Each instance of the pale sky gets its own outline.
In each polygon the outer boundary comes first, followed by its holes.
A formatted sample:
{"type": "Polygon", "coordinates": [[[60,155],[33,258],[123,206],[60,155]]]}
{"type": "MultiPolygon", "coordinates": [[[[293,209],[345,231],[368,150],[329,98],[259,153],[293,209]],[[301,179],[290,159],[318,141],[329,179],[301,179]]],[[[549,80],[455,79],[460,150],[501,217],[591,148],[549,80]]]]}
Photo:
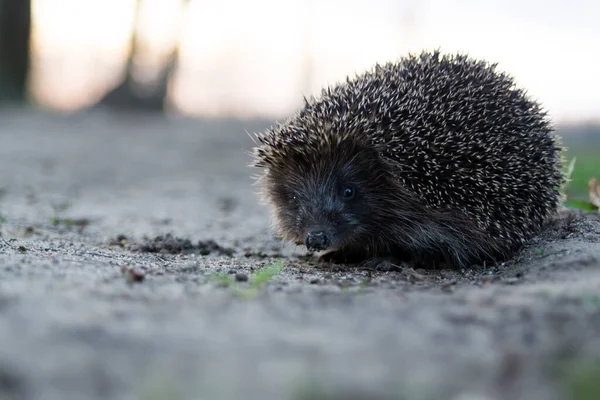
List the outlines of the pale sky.
{"type": "MultiPolygon", "coordinates": [[[[152,52],[144,61],[151,63],[164,54],[179,29],[183,36],[180,70],[171,87],[174,101],[183,112],[192,114],[283,117],[299,106],[303,95],[317,93],[323,85],[330,84],[370,67],[375,63],[393,60],[409,51],[438,48],[446,52],[461,51],[499,63],[499,68],[508,72],[548,109],[557,122],[600,119],[600,1],[499,0],[495,1],[453,0],[192,0],[183,20],[174,0],[147,0],[142,21],[152,52]]],[[[118,80],[133,16],[134,0],[33,0],[35,67],[31,76],[34,93],[41,102],[58,108],[73,109],[93,102],[118,80]]]]}

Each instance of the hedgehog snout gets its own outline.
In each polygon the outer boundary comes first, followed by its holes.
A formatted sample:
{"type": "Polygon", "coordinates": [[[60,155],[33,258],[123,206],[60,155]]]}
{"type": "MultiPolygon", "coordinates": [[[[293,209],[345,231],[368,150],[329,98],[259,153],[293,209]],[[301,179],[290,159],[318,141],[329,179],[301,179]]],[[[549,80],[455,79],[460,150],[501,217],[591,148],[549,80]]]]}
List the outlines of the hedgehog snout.
{"type": "Polygon", "coordinates": [[[313,230],[308,232],[305,243],[308,250],[311,251],[317,251],[326,250],[331,244],[331,240],[328,234],[323,230],[313,230]]]}

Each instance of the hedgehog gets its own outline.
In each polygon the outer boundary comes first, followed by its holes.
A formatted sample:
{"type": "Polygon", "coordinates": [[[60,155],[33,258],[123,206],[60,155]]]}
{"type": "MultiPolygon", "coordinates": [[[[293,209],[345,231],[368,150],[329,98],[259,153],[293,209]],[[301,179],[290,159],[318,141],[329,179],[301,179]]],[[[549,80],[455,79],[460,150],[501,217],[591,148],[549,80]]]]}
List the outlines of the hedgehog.
{"type": "Polygon", "coordinates": [[[251,135],[254,141],[252,166],[262,170],[256,176],[262,198],[273,212],[275,228],[281,239],[306,247],[310,253],[321,252],[321,260],[336,263],[365,263],[376,268],[398,262],[413,262],[419,267],[443,265],[458,268],[506,261],[543,228],[557,211],[561,198],[563,147],[546,110],[523,89],[518,87],[512,75],[498,70],[497,65],[462,53],[444,54],[438,50],[407,55],[357,74],[322,90],[319,97],[304,98],[303,107],[282,123],[277,123],[265,131],[251,135]]]}

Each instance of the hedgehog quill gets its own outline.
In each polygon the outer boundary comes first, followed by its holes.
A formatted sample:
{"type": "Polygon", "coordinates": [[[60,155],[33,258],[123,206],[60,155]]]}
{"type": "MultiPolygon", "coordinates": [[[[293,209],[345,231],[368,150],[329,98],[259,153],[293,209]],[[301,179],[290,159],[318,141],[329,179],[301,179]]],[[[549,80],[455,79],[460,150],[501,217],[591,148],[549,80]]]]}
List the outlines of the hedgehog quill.
{"type": "Polygon", "coordinates": [[[322,90],[320,96],[306,99],[303,108],[287,120],[262,133],[256,133],[253,166],[261,168],[258,180],[264,200],[271,206],[277,231],[283,239],[306,246],[309,251],[328,251],[321,258],[338,263],[371,263],[377,267],[387,260],[411,260],[418,266],[431,266],[444,262],[454,267],[462,268],[475,264],[499,262],[511,256],[539,231],[558,209],[562,181],[562,146],[546,113],[508,74],[497,71],[496,65],[466,55],[424,51],[419,54],[410,54],[394,62],[376,65],[370,70],[322,90]]]}

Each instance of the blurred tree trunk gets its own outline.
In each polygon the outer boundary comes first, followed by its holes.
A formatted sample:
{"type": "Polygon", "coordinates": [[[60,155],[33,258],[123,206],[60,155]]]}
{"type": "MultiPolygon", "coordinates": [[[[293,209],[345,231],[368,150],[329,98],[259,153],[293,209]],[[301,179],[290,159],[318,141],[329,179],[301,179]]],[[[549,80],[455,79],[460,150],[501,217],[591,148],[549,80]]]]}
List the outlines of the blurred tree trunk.
{"type": "MultiPolygon", "coordinates": [[[[134,110],[146,110],[149,108],[145,97],[138,93],[137,83],[134,76],[134,58],[137,53],[138,43],[137,37],[139,16],[141,11],[142,0],[137,0],[132,31],[130,39],[130,48],[125,70],[125,75],[123,80],[114,88],[105,94],[98,104],[115,110],[129,111],[134,110]]],[[[163,109],[161,105],[158,110],[151,111],[159,111],[163,109]]]]}
{"type": "Polygon", "coordinates": [[[0,0],[0,103],[24,103],[27,98],[27,84],[30,62],[31,0],[0,0]]]}
{"type": "MultiPolygon", "coordinates": [[[[137,0],[134,23],[130,39],[130,51],[125,70],[125,76],[122,82],[107,93],[97,104],[113,110],[124,111],[135,111],[162,112],[165,108],[165,100],[167,96],[169,80],[177,64],[179,53],[179,43],[175,44],[172,51],[164,65],[160,69],[158,76],[152,87],[146,87],[136,79],[134,60],[140,51],[140,47],[138,38],[139,20],[143,0],[137,0]]],[[[185,6],[190,0],[183,0],[178,6],[185,6]]]]}

